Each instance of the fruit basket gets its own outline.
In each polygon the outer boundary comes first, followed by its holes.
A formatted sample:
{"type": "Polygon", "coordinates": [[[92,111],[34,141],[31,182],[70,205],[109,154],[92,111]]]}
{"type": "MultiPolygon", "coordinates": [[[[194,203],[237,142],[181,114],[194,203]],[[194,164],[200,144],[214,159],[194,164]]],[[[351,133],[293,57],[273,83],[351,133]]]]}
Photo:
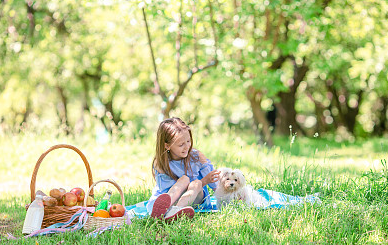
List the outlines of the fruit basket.
{"type": "MultiPolygon", "coordinates": [[[[113,217],[109,218],[97,217],[93,216],[90,214],[83,228],[86,230],[90,230],[111,226],[123,225],[126,223],[127,215],[125,214],[121,217],[113,217]]],[[[121,197],[121,205],[125,208],[125,204],[123,192],[121,188],[116,182],[112,180],[107,179],[105,180],[101,180],[96,182],[91,185],[85,196],[86,196],[92,191],[94,186],[102,182],[105,182],[113,184],[117,189],[118,190],[121,197]]],[[[86,200],[84,200],[84,207],[86,207],[86,200]]]]}
{"type": "MultiPolygon", "coordinates": [[[[93,182],[92,173],[88,162],[84,154],[77,148],[71,145],[63,144],[59,144],[53,146],[41,155],[36,164],[32,175],[30,187],[31,195],[31,202],[35,199],[35,195],[36,179],[39,168],[41,163],[48,153],[56,149],[64,148],[73,150],[80,156],[86,168],[87,173],[88,177],[89,187],[88,195],[85,195],[85,202],[89,194],[93,198],[93,190],[92,186],[93,182]]],[[[53,224],[67,222],[80,208],[80,206],[44,206],[44,215],[42,224],[41,228],[45,228],[53,224]]]]}

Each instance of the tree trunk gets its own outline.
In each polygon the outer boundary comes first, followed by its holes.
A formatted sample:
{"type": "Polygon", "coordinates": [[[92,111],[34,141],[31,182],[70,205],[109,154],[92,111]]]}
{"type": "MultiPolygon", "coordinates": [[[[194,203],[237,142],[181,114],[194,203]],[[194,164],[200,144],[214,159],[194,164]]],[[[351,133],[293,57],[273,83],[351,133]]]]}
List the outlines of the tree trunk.
{"type": "MultiPolygon", "coordinates": [[[[358,91],[357,95],[358,97],[357,104],[354,108],[349,106],[349,97],[350,99],[349,93],[344,86],[341,87],[341,91],[337,90],[333,85],[333,81],[329,80],[328,80],[326,84],[327,87],[329,91],[333,94],[333,98],[334,104],[338,110],[339,117],[340,123],[338,124],[345,126],[350,133],[354,135],[354,131],[356,123],[356,118],[359,113],[360,105],[362,101],[363,90],[358,91]],[[344,99],[340,101],[340,96],[344,96],[344,99]]],[[[341,80],[337,81],[341,82],[341,80]]]]}
{"type": "Polygon", "coordinates": [[[345,120],[345,124],[349,131],[350,132],[354,135],[354,133],[356,122],[356,118],[358,114],[359,110],[359,106],[355,107],[357,108],[348,108],[348,112],[344,115],[345,120]]]}
{"type": "Polygon", "coordinates": [[[326,130],[328,130],[324,115],[323,115],[325,108],[320,103],[316,102],[314,102],[315,106],[315,113],[317,121],[317,123],[315,127],[315,132],[321,134],[328,131],[326,130]]]}
{"type": "MultiPolygon", "coordinates": [[[[110,122],[114,122],[114,126],[118,126],[120,121],[122,121],[121,118],[121,111],[115,112],[113,108],[113,100],[115,92],[112,95],[112,96],[108,102],[104,103],[105,111],[106,111],[105,116],[108,120],[110,122]]],[[[109,122],[109,131],[111,134],[113,129],[110,125],[110,123],[109,122]]]]}
{"type": "Polygon", "coordinates": [[[304,78],[308,70],[308,66],[303,62],[302,66],[297,66],[295,60],[293,60],[294,66],[294,72],[293,79],[289,81],[289,92],[279,92],[278,96],[281,102],[275,103],[279,116],[278,124],[276,127],[276,131],[280,134],[285,135],[289,134],[290,130],[290,125],[293,130],[301,132],[303,134],[305,134],[304,130],[302,129],[296,121],[296,114],[295,105],[296,99],[295,97],[297,89],[301,82],[304,78]]]}
{"type": "Polygon", "coordinates": [[[387,124],[388,104],[388,96],[383,96],[385,97],[381,97],[379,102],[377,103],[381,103],[380,108],[378,108],[376,113],[377,115],[377,120],[376,120],[373,132],[374,135],[381,136],[387,131],[387,124]]]}
{"type": "Polygon", "coordinates": [[[67,135],[71,132],[68,118],[67,107],[67,102],[68,100],[66,95],[65,94],[64,90],[61,86],[57,85],[56,87],[58,92],[60,96],[60,102],[58,105],[58,115],[60,119],[61,124],[62,126],[63,124],[66,135],[67,135]]]}
{"type": "Polygon", "coordinates": [[[28,1],[26,2],[27,12],[27,17],[29,20],[29,34],[30,42],[31,46],[34,46],[34,40],[35,24],[35,17],[34,15],[35,11],[33,5],[33,1],[28,1]]]}
{"type": "Polygon", "coordinates": [[[269,147],[273,147],[273,141],[268,121],[267,120],[265,112],[263,111],[261,107],[262,93],[251,86],[247,91],[246,96],[247,94],[247,97],[250,102],[254,121],[256,130],[256,134],[260,136],[262,135],[264,136],[259,138],[264,138],[264,142],[266,142],[269,147]]]}
{"type": "Polygon", "coordinates": [[[74,134],[78,135],[82,133],[84,131],[85,125],[85,112],[84,105],[83,105],[80,111],[80,115],[81,114],[79,118],[75,124],[74,129],[74,134]]]}
{"type": "Polygon", "coordinates": [[[74,130],[76,134],[79,134],[83,132],[85,125],[85,112],[86,112],[90,113],[90,109],[89,105],[90,103],[89,90],[89,85],[85,78],[82,78],[81,76],[82,90],[82,96],[83,94],[82,101],[81,114],[75,125],[74,130]]]}
{"type": "Polygon", "coordinates": [[[24,113],[23,114],[23,118],[21,123],[20,124],[21,127],[25,122],[26,124],[29,114],[30,116],[31,110],[31,103],[30,96],[29,93],[26,99],[26,108],[24,113]]]}
{"type": "Polygon", "coordinates": [[[275,104],[278,111],[279,115],[278,125],[276,125],[276,131],[280,134],[285,135],[289,134],[291,126],[293,130],[297,128],[296,118],[295,101],[296,103],[295,94],[292,92],[280,92],[278,95],[279,99],[280,97],[280,102],[276,103],[275,104]]]}

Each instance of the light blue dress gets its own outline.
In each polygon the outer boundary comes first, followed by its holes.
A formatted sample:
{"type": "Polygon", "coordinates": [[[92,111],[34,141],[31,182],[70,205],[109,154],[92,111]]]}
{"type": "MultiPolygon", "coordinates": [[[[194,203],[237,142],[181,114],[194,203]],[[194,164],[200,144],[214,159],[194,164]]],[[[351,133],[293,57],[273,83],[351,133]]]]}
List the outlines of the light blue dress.
{"type": "MultiPolygon", "coordinates": [[[[199,161],[199,155],[198,150],[192,149],[191,153],[193,157],[191,159],[189,163],[192,171],[188,170],[187,176],[188,176],[191,182],[195,180],[200,180],[206,176],[209,173],[215,169],[208,158],[204,164],[199,161]]],[[[164,193],[167,193],[170,189],[177,181],[172,178],[166,174],[160,173],[155,170],[156,185],[152,191],[152,195],[148,202],[146,206],[148,212],[151,214],[154,203],[158,196],[164,193]]],[[[184,165],[183,160],[170,160],[169,165],[172,172],[179,178],[185,175],[184,165]]],[[[207,186],[203,187],[204,198],[201,207],[205,209],[210,209],[211,207],[209,192],[207,186]]],[[[209,183],[209,187],[215,190],[217,183],[209,183]]]]}

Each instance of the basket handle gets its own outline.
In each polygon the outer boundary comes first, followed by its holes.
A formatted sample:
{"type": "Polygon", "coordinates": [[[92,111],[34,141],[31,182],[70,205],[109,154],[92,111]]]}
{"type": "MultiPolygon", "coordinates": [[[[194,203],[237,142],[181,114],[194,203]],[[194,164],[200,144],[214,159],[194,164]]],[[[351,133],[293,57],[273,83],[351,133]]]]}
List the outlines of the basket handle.
{"type": "Polygon", "coordinates": [[[120,186],[113,180],[107,179],[103,180],[101,180],[96,182],[91,185],[89,189],[85,195],[84,203],[83,206],[86,207],[87,205],[87,198],[86,198],[91,190],[93,189],[93,187],[99,183],[104,182],[110,183],[114,185],[118,190],[120,194],[122,202],[122,205],[125,207],[124,195],[122,190],[120,186]]]}
{"type": "MultiPolygon", "coordinates": [[[[41,155],[36,164],[32,175],[30,187],[31,193],[31,202],[35,199],[35,195],[36,177],[41,163],[47,154],[52,151],[56,149],[63,148],[67,148],[73,150],[80,155],[85,165],[87,172],[89,185],[90,187],[93,183],[92,173],[90,167],[90,166],[84,154],[77,148],[71,145],[63,144],[59,144],[51,147],[45,152],[41,155]]],[[[87,192],[90,193],[93,197],[93,189],[87,192]]]]}

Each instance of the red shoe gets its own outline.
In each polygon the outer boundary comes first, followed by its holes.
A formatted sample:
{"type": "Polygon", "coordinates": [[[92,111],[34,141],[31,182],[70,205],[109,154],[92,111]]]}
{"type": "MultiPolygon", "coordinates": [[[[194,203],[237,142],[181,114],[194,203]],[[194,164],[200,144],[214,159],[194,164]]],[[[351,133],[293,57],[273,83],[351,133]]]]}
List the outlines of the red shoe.
{"type": "Polygon", "coordinates": [[[164,193],[159,196],[158,197],[155,201],[153,207],[151,215],[151,217],[156,218],[162,219],[167,211],[171,204],[171,198],[169,194],[164,193]]]}
{"type": "Polygon", "coordinates": [[[194,215],[195,214],[194,209],[190,206],[184,207],[172,206],[170,210],[166,213],[165,217],[165,221],[168,222],[170,222],[176,220],[180,217],[185,216],[191,219],[194,215]]]}

